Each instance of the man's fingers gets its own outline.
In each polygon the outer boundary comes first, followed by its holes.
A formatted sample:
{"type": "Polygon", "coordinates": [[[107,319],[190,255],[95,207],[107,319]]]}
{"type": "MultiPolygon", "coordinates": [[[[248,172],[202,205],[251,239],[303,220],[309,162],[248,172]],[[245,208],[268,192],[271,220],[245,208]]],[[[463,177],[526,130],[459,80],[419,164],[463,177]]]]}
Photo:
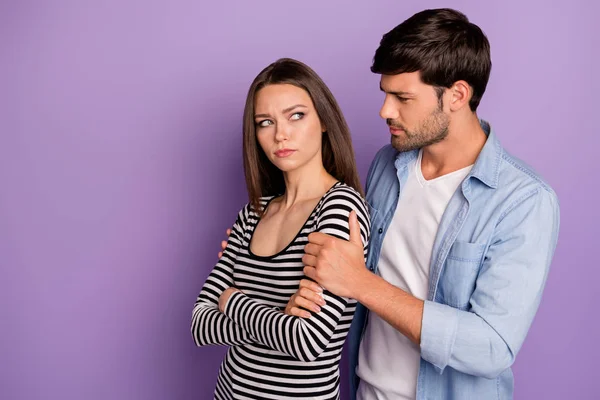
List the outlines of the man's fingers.
{"type": "MultiPolygon", "coordinates": [[[[221,250],[223,250],[218,253],[218,258],[220,259],[223,255],[223,251],[226,249],[227,245],[227,241],[221,241],[220,246],[221,244],[221,250]]],[[[231,233],[231,229],[227,229],[226,232],[226,233],[228,237],[231,233]]]]}
{"type": "Polygon", "coordinates": [[[330,239],[334,237],[331,236],[320,232],[312,232],[308,237],[309,242],[315,244],[322,246],[330,239]]]}
{"type": "Polygon", "coordinates": [[[304,265],[309,266],[316,266],[317,259],[315,256],[307,254],[306,254],[302,257],[302,261],[304,265]]]}
{"type": "Polygon", "coordinates": [[[311,243],[307,243],[309,244],[305,245],[304,250],[305,254],[309,254],[314,256],[318,256],[320,251],[322,248],[322,246],[320,245],[315,244],[311,243]]]}
{"type": "Polygon", "coordinates": [[[305,266],[303,270],[304,274],[308,277],[314,280],[316,280],[316,268],[309,266],[305,266]]]}

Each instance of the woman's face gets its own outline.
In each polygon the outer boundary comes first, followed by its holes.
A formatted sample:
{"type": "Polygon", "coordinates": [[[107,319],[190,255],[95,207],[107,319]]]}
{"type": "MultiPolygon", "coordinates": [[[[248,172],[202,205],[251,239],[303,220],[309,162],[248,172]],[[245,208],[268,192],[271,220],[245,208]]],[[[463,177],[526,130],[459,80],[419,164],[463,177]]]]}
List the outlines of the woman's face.
{"type": "Polygon", "coordinates": [[[273,84],[264,87],[256,93],[254,105],[255,115],[254,115],[257,139],[265,154],[274,165],[284,172],[289,172],[313,163],[322,163],[321,149],[322,143],[322,135],[325,129],[322,125],[309,94],[304,89],[288,84],[273,84]]]}

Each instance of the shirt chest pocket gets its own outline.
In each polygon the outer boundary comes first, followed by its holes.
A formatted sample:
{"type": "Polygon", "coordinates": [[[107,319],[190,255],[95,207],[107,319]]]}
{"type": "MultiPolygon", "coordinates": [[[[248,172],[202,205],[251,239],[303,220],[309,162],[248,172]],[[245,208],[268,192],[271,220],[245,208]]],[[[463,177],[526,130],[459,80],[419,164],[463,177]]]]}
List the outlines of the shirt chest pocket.
{"type": "Polygon", "coordinates": [[[441,302],[462,310],[467,310],[469,307],[469,302],[475,287],[486,245],[461,241],[455,241],[448,254],[438,285],[438,291],[437,296],[441,302]]]}
{"type": "Polygon", "coordinates": [[[369,202],[365,203],[367,204],[369,215],[369,219],[372,227],[373,226],[380,224],[380,222],[378,219],[378,210],[369,202]]]}

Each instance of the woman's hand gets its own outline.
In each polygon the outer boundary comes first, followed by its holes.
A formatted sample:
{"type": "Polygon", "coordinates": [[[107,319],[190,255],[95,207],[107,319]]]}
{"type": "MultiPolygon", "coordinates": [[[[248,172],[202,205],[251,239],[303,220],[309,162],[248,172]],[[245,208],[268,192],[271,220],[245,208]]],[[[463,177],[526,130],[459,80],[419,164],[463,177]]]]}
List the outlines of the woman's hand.
{"type": "Polygon", "coordinates": [[[310,310],[316,313],[320,312],[320,306],[325,306],[325,301],[322,295],[323,289],[316,283],[307,279],[302,279],[298,290],[290,299],[284,311],[285,314],[304,318],[310,318],[311,314],[305,310],[310,310]]]}

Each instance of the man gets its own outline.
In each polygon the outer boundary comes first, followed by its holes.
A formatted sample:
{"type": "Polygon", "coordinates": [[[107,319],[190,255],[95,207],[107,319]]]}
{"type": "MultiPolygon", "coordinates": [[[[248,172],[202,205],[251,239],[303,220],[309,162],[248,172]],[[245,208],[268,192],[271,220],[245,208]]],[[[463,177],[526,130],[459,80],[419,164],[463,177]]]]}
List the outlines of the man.
{"type": "MultiPolygon", "coordinates": [[[[459,12],[447,9],[421,11],[384,35],[375,55],[371,71],[381,75],[380,85],[385,97],[380,113],[390,127],[391,144],[378,151],[367,177],[366,192],[371,214],[371,243],[365,267],[356,216],[350,215],[350,241],[343,241],[317,232],[310,235],[303,260],[307,276],[335,294],[356,299],[361,303],[351,327],[350,350],[352,397],[364,400],[387,399],[510,399],[513,395],[512,365],[537,311],[557,240],[560,208],[554,191],[527,166],[506,152],[488,123],[479,119],[475,112],[485,90],[491,68],[489,43],[483,32],[459,12]]],[[[291,299],[286,312],[297,316],[318,303],[319,286],[305,279],[298,293],[291,299]]]]}

